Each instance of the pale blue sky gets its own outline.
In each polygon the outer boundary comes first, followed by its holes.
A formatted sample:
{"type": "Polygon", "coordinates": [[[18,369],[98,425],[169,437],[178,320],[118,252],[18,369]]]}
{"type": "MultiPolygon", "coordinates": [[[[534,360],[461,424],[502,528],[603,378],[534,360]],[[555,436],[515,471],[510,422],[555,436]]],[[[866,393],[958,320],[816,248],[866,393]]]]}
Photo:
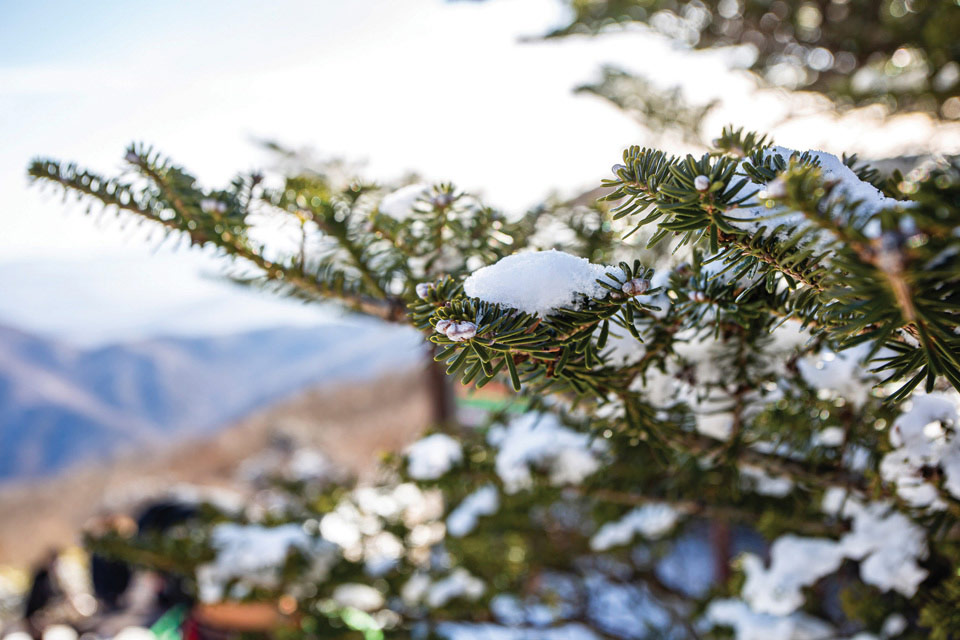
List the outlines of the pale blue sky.
{"type": "MultiPolygon", "coordinates": [[[[556,0],[492,0],[482,3],[429,0],[321,0],[168,2],[0,0],[0,322],[86,341],[162,333],[202,333],[289,322],[316,322],[317,312],[237,292],[198,275],[215,273],[215,263],[203,256],[159,252],[142,231],[84,217],[79,209],[27,188],[24,169],[32,156],[45,155],[75,160],[105,172],[118,170],[125,145],[134,139],[150,142],[213,184],[265,162],[252,138],[265,137],[367,162],[369,176],[389,181],[412,169],[433,180],[450,180],[483,194],[493,204],[518,212],[554,189],[570,194],[595,186],[626,145],[649,140],[643,129],[598,99],[573,95],[570,88],[592,77],[602,63],[615,63],[648,74],[663,85],[683,84],[696,102],[724,93],[727,100],[708,125],[714,129],[731,120],[775,132],[781,144],[881,154],[908,151],[933,139],[928,124],[909,120],[878,141],[871,119],[837,122],[814,114],[785,127],[779,123],[787,109],[799,106],[777,92],[755,92],[744,74],[728,72],[720,56],[694,56],[676,50],[660,39],[634,33],[531,44],[518,43],[519,36],[540,33],[560,18],[556,0]]],[[[940,146],[960,148],[960,133],[937,134],[940,146]]]]}

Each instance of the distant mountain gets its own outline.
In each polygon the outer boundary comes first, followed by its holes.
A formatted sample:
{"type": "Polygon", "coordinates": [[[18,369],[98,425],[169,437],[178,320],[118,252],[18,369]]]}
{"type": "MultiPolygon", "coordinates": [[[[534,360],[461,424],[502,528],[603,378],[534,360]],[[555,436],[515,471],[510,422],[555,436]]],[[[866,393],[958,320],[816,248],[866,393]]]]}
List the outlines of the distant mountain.
{"type": "Polygon", "coordinates": [[[0,481],[48,475],[78,462],[94,460],[150,443],[203,434],[319,383],[364,380],[392,369],[412,367],[420,360],[419,337],[411,331],[370,322],[361,322],[260,330],[228,336],[187,338],[160,338],[88,349],[81,349],[0,326],[0,481]]]}

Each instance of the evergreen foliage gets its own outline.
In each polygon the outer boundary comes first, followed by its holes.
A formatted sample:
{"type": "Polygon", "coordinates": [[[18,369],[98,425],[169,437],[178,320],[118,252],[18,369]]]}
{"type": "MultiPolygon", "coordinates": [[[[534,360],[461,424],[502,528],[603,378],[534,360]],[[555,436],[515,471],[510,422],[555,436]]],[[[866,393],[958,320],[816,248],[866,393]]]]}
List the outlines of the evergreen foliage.
{"type": "Polygon", "coordinates": [[[956,614],[960,523],[960,163],[939,163],[907,176],[881,176],[855,159],[784,150],[763,137],[727,128],[703,157],[674,157],[655,149],[629,147],[605,184],[601,202],[582,205],[554,202],[520,216],[507,216],[449,185],[411,185],[391,193],[359,179],[339,180],[323,170],[300,169],[278,180],[256,174],[239,176],[224,189],[208,189],[187,172],[147,147],[133,146],[126,155],[130,171],[117,179],[51,160],[35,160],[29,174],[38,183],[94,205],[127,213],[233,260],[235,278],[310,300],[329,300],[391,322],[409,322],[434,346],[435,358],[466,385],[502,384],[518,394],[481,427],[448,426],[385,464],[393,473],[382,485],[361,487],[298,478],[276,477],[276,491],[285,498],[266,513],[208,513],[200,521],[173,529],[159,542],[106,537],[89,542],[103,552],[184,574],[202,598],[295,599],[289,635],[331,638],[428,637],[474,638],[948,638],[960,635],[956,614]],[[276,568],[217,565],[229,522],[246,525],[251,536],[292,524],[289,544],[276,568]],[[557,287],[573,301],[543,314],[503,303],[497,286],[481,288],[473,278],[485,266],[503,269],[503,280],[534,288],[557,287]],[[510,256],[559,247],[589,259],[583,272],[600,274],[566,293],[557,254],[542,253],[555,276],[528,283],[529,270],[510,270],[510,256]],[[258,224],[279,221],[296,232],[288,246],[258,241],[258,224]],[[706,533],[729,541],[716,548],[765,554],[764,538],[773,542],[769,565],[753,555],[711,558],[706,533]]]}

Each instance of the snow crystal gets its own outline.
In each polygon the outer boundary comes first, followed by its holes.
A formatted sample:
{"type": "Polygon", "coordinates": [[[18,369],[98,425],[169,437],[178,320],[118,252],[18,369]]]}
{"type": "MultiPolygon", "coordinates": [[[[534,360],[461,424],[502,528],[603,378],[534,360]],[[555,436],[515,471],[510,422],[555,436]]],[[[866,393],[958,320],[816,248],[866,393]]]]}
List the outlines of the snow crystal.
{"type": "Polygon", "coordinates": [[[342,607],[350,607],[364,611],[372,611],[381,608],[384,604],[384,597],[378,590],[370,586],[359,583],[345,583],[337,586],[332,595],[333,599],[342,607]]]}
{"type": "Polygon", "coordinates": [[[555,416],[547,414],[530,413],[512,420],[507,427],[498,426],[491,429],[488,435],[489,444],[499,448],[495,464],[496,470],[504,485],[504,489],[509,495],[532,485],[531,465],[548,469],[550,482],[555,485],[576,484],[600,468],[597,454],[605,448],[601,441],[596,441],[591,445],[589,436],[562,426],[555,416]]]}
{"type": "Polygon", "coordinates": [[[760,558],[753,554],[745,554],[741,560],[746,579],[742,592],[743,597],[756,612],[777,615],[786,615],[798,609],[805,601],[801,589],[811,585],[824,576],[838,569],[843,559],[842,549],[839,543],[828,539],[804,538],[789,534],[776,539],[770,550],[771,563],[769,568],[765,568],[760,558]]]}
{"type": "Polygon", "coordinates": [[[906,410],[895,421],[889,435],[890,443],[896,448],[881,460],[880,471],[885,481],[896,484],[899,496],[913,506],[941,510],[947,507],[933,485],[926,481],[922,472],[924,467],[940,466],[944,473],[943,487],[954,497],[960,498],[960,440],[954,430],[960,422],[960,395],[955,391],[941,393],[915,393],[904,406],[906,410]]]}
{"type": "Polygon", "coordinates": [[[462,537],[468,534],[476,527],[479,516],[495,514],[499,506],[499,497],[496,487],[492,485],[487,485],[478,489],[463,500],[458,507],[451,512],[447,519],[447,529],[450,535],[457,537],[462,537]]]}
{"type": "Polygon", "coordinates": [[[664,503],[650,503],[634,509],[618,521],[605,524],[592,538],[590,542],[591,548],[596,551],[602,551],[629,543],[633,539],[634,535],[639,534],[649,539],[658,539],[673,529],[680,515],[673,507],[664,503]]]}
{"type": "Polygon", "coordinates": [[[429,607],[434,608],[442,607],[452,599],[462,597],[472,601],[480,598],[485,590],[485,585],[480,579],[475,577],[464,568],[460,567],[452,571],[447,577],[432,584],[427,592],[426,601],[429,607]]]}
{"type": "Polygon", "coordinates": [[[201,600],[208,602],[221,600],[224,596],[223,588],[233,579],[243,579],[246,583],[268,587],[275,586],[279,578],[279,569],[293,549],[300,549],[322,564],[332,560],[333,546],[326,541],[312,538],[297,524],[293,523],[274,527],[267,527],[251,524],[222,523],[214,527],[211,533],[211,545],[217,553],[215,560],[198,568],[197,573],[201,600]]]}
{"type": "Polygon", "coordinates": [[[757,493],[763,495],[777,497],[781,497],[785,496],[791,492],[793,488],[793,482],[787,475],[773,476],[769,475],[761,468],[756,466],[743,464],[739,468],[741,480],[746,480],[745,484],[751,488],[757,493]]]}
{"type": "Polygon", "coordinates": [[[607,290],[595,281],[605,278],[606,266],[592,263],[585,259],[564,252],[551,250],[513,254],[503,258],[495,264],[477,270],[464,281],[464,291],[466,295],[543,317],[560,308],[577,308],[581,295],[597,298],[605,297],[607,290]]]}
{"type": "Polygon", "coordinates": [[[402,187],[386,195],[381,201],[379,207],[380,212],[398,220],[402,220],[408,217],[413,213],[416,202],[424,196],[430,189],[429,185],[417,183],[402,187]]]}
{"type": "Polygon", "coordinates": [[[418,480],[430,480],[439,478],[462,460],[462,449],[459,443],[453,438],[445,434],[437,433],[426,437],[409,446],[406,451],[408,462],[408,472],[411,477],[418,480]]]}
{"type": "Polygon", "coordinates": [[[784,617],[755,612],[744,601],[733,599],[719,599],[711,602],[705,614],[704,621],[709,626],[716,626],[720,625],[733,628],[737,640],[827,640],[835,637],[834,630],[828,623],[803,613],[797,613],[784,617]]]}

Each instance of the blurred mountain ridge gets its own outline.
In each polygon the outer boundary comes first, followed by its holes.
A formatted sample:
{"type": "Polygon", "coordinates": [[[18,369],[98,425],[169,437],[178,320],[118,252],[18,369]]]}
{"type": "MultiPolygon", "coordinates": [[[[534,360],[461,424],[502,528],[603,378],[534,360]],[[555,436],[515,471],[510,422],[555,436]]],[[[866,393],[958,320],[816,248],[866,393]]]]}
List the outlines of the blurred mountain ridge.
{"type": "Polygon", "coordinates": [[[417,333],[364,320],[304,327],[279,327],[214,337],[161,337],[83,349],[0,325],[0,481],[32,479],[53,474],[78,463],[100,460],[137,448],[210,433],[251,412],[270,405],[320,383],[367,380],[395,368],[406,369],[420,358],[417,333]]]}

